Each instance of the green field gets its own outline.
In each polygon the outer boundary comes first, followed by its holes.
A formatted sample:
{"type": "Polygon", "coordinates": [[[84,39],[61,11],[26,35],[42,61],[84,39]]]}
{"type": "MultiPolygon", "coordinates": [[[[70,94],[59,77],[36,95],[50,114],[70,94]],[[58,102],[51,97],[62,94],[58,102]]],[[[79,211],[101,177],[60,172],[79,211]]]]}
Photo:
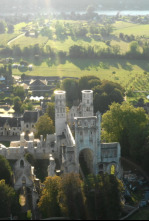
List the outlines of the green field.
{"type": "Polygon", "coordinates": [[[0,34],[0,45],[7,45],[8,42],[14,38],[18,36],[18,34],[14,33],[12,34],[0,34]]]}
{"type": "Polygon", "coordinates": [[[117,21],[119,22],[117,22],[114,24],[115,30],[113,34],[118,35],[120,34],[118,33],[123,33],[129,35],[134,34],[132,35],[138,36],[142,36],[144,35],[145,37],[149,37],[149,25],[147,24],[148,25],[144,24],[135,24],[127,22],[117,21]]]}
{"type": "Polygon", "coordinates": [[[40,36],[37,38],[23,36],[21,37],[20,38],[13,41],[10,45],[12,47],[14,45],[20,45],[21,48],[28,47],[31,45],[39,44],[40,46],[44,46],[48,40],[48,39],[49,38],[40,36]]]}
{"type": "MultiPolygon", "coordinates": [[[[65,61],[61,62],[57,60],[49,61],[41,63],[39,66],[34,66],[34,67],[33,71],[29,71],[25,72],[25,74],[35,76],[60,76],[77,77],[79,78],[85,75],[93,75],[97,76],[102,79],[107,79],[121,84],[123,87],[128,88],[132,87],[133,90],[149,90],[149,74],[145,75],[143,71],[148,71],[149,73],[149,65],[147,61],[134,60],[130,61],[122,59],[117,60],[113,59],[92,60],[86,59],[82,60],[76,59],[72,59],[74,60],[65,61]]],[[[19,70],[13,69],[13,73],[14,75],[18,75],[22,74],[19,70]]]]}
{"type": "MultiPolygon", "coordinates": [[[[103,80],[104,79],[110,80],[121,84],[127,90],[140,91],[138,90],[148,91],[149,85],[149,66],[148,61],[138,60],[114,59],[93,59],[95,60],[87,59],[60,60],[57,58],[52,60],[48,59],[39,61],[32,58],[22,58],[34,65],[33,71],[20,71],[16,69],[13,69],[13,75],[20,75],[23,73],[34,76],[60,76],[77,77],[81,77],[85,75],[93,75],[97,76],[103,80]],[[145,71],[148,74],[144,74],[145,71]]],[[[104,41],[94,40],[92,36],[88,34],[86,38],[80,38],[75,39],[70,36],[66,36],[58,41],[55,35],[55,30],[54,26],[57,21],[54,21],[50,24],[53,31],[53,40],[48,39],[48,37],[44,37],[40,35],[36,38],[31,37],[21,36],[10,44],[10,48],[14,45],[20,45],[21,48],[28,47],[31,45],[39,44],[42,47],[46,48],[47,44],[58,51],[62,50],[68,52],[70,47],[73,45],[90,46],[103,48],[107,48],[106,41],[111,40],[111,46],[118,45],[120,46],[121,53],[126,53],[129,49],[130,43],[123,41],[118,38],[120,32],[128,35],[132,34],[136,36],[149,36],[149,25],[133,24],[133,23],[118,21],[114,24],[114,31],[112,35],[109,39],[106,39],[104,41]]],[[[15,33],[11,35],[6,34],[4,35],[0,35],[0,42],[4,41],[6,45],[8,41],[13,38],[17,35],[16,33],[20,33],[21,28],[24,27],[31,28],[33,25],[33,23],[25,24],[26,23],[21,23],[15,26],[15,33]]],[[[72,25],[78,24],[80,21],[60,21],[60,23],[72,25]]],[[[81,21],[82,26],[87,27],[87,22],[81,21]]],[[[139,94],[139,96],[145,96],[149,93],[139,94]]],[[[17,58],[14,62],[20,62],[17,58]]],[[[134,96],[138,96],[137,92],[134,96]]]]}

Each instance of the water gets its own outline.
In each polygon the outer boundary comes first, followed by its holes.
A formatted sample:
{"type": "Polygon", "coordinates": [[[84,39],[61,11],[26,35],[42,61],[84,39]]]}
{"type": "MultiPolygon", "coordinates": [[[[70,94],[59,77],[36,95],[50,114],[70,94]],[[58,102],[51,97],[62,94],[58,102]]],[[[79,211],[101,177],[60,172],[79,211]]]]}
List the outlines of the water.
{"type": "Polygon", "coordinates": [[[114,16],[118,14],[116,13],[120,13],[120,15],[130,15],[134,16],[143,15],[141,16],[149,15],[149,10],[145,11],[135,10],[134,11],[130,10],[118,11],[113,10],[109,11],[97,11],[97,13],[101,15],[102,14],[112,16],[114,16]]]}
{"type": "MultiPolygon", "coordinates": [[[[141,10],[143,11],[139,10],[127,10],[121,11],[113,10],[109,10],[107,11],[104,10],[100,11],[96,11],[96,13],[98,13],[100,15],[114,16],[118,14],[119,12],[119,14],[124,16],[128,15],[135,16],[142,16],[149,15],[149,10],[145,11],[141,10]]],[[[83,11],[79,11],[81,12],[76,12],[76,13],[80,14],[84,14],[87,12],[83,11]]],[[[69,13],[71,13],[70,11],[69,13]]]]}

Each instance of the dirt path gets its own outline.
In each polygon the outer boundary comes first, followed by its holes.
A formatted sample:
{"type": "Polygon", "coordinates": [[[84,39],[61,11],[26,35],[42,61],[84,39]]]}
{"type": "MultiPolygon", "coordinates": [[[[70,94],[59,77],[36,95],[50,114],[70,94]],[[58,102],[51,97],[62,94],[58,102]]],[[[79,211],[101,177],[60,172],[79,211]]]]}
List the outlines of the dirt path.
{"type": "Polygon", "coordinates": [[[26,34],[24,33],[11,40],[7,43],[7,44],[9,47],[11,43],[16,40],[24,36],[26,34]]]}

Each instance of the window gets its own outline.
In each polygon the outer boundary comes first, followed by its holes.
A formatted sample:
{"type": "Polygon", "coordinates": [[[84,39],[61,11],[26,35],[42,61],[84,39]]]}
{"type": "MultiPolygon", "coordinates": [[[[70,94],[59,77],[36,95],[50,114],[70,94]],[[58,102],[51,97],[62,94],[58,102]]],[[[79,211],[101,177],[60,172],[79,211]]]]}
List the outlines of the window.
{"type": "Polygon", "coordinates": [[[24,168],[24,161],[22,159],[20,162],[20,168],[24,168]]]}
{"type": "Polygon", "coordinates": [[[111,168],[111,175],[115,175],[116,170],[115,165],[112,165],[111,168]]]}

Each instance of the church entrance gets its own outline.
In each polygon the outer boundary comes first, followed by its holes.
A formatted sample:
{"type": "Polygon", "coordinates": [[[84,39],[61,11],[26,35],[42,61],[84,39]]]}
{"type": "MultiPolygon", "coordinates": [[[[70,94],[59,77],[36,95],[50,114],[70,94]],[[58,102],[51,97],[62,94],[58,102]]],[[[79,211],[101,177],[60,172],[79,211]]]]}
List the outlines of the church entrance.
{"type": "Polygon", "coordinates": [[[90,175],[88,174],[93,174],[93,151],[89,149],[85,149],[81,151],[79,155],[79,163],[81,168],[84,175],[85,176],[90,175]]]}

